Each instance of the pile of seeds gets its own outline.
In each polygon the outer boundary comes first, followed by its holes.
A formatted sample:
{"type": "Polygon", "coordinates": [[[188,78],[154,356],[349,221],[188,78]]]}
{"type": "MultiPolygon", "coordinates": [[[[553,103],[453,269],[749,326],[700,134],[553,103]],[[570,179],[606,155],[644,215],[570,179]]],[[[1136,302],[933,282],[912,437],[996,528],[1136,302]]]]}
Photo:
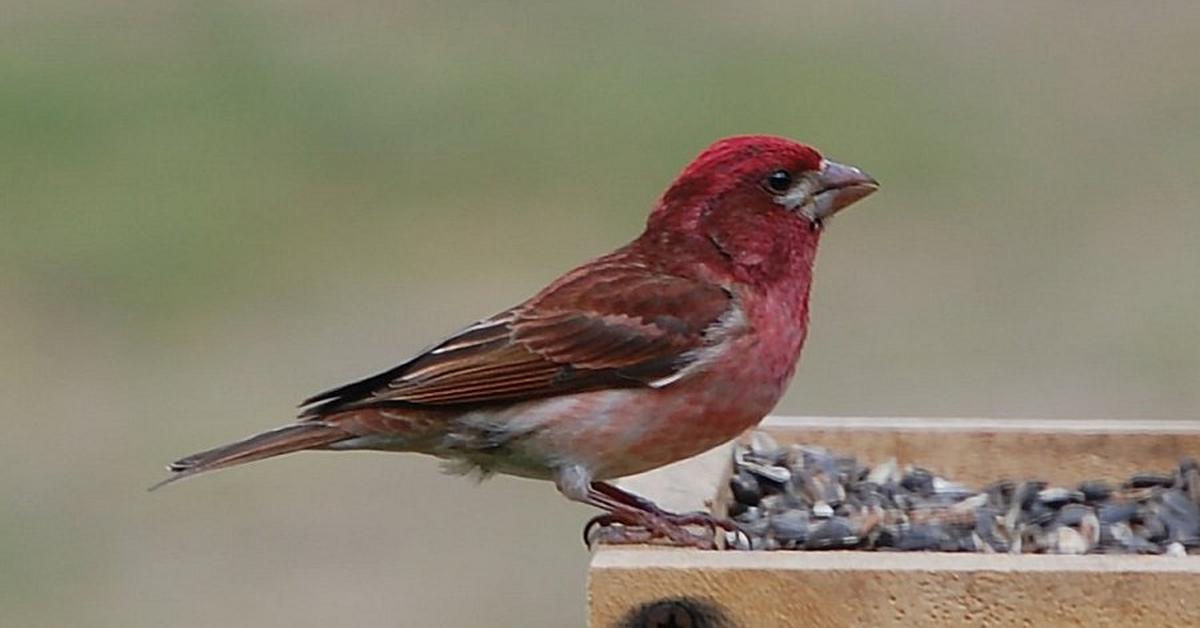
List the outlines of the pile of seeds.
{"type": "Polygon", "coordinates": [[[727,546],[740,549],[834,549],[1083,554],[1087,553],[1184,555],[1190,552],[1200,553],[1200,465],[1188,458],[1169,474],[1137,473],[1119,486],[1100,481],[1086,481],[1075,487],[1051,486],[1041,481],[1000,481],[977,491],[918,467],[899,468],[894,459],[872,468],[861,464],[853,457],[838,455],[819,447],[797,445],[781,446],[763,432],[753,434],[749,444],[736,447],[728,515],[739,524],[743,534],[730,533],[727,546]]]}

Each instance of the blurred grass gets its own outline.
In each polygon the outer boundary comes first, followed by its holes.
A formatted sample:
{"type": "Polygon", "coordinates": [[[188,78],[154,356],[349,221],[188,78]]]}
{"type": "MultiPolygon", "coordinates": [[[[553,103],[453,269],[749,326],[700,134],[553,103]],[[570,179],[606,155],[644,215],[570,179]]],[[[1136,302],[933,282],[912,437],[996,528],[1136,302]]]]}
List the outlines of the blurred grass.
{"type": "Polygon", "coordinates": [[[564,269],[635,236],[654,197],[693,154],[720,135],[763,131],[801,138],[880,177],[884,191],[835,221],[822,250],[811,339],[796,383],[779,410],[789,413],[1194,418],[1200,405],[1198,136],[1200,10],[1189,4],[969,5],[867,3],[784,7],[771,3],[402,3],[398,4],[66,2],[0,5],[0,375],[11,387],[0,453],[9,464],[0,479],[0,619],[6,625],[324,625],[579,625],[586,557],[575,538],[589,511],[563,503],[550,486],[499,478],[482,487],[438,475],[435,462],[412,457],[306,455],[219,475],[147,497],[142,491],[166,459],[285,420],[294,401],[323,387],[391,365],[436,336],[520,300],[564,269]]]}

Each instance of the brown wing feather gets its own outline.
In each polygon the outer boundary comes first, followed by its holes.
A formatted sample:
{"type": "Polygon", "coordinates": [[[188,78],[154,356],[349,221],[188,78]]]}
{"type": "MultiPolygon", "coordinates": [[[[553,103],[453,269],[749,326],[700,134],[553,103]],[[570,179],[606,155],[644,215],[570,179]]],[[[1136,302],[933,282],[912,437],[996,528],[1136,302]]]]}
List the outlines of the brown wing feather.
{"type": "Polygon", "coordinates": [[[731,294],[721,287],[686,278],[654,273],[637,264],[616,263],[583,269],[564,277],[525,304],[463,330],[393,370],[307,399],[307,416],[318,416],[347,409],[386,404],[463,405],[497,403],[611,386],[637,386],[678,373],[689,364],[699,350],[721,340],[721,323],[735,306],[731,294]]]}

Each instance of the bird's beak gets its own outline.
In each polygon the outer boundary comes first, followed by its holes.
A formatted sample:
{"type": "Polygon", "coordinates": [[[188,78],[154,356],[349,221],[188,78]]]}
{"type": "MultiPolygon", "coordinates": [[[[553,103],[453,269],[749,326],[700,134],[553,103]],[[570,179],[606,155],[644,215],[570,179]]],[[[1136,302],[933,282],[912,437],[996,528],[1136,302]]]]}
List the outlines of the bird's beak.
{"type": "Polygon", "coordinates": [[[813,218],[819,222],[859,200],[875,192],[879,186],[875,179],[855,167],[826,160],[817,177],[816,193],[812,210],[813,218]]]}

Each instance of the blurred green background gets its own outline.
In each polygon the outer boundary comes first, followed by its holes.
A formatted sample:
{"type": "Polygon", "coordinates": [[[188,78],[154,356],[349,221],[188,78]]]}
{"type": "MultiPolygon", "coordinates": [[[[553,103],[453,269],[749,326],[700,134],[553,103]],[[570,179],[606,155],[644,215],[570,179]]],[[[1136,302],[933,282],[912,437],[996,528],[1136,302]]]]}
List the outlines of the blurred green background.
{"type": "Polygon", "coordinates": [[[587,556],[577,537],[590,510],[564,502],[549,485],[500,477],[481,486],[439,474],[436,461],[405,455],[306,453],[147,493],[165,461],[282,422],[308,393],[393,365],[431,340],[520,300],[562,271],[635,236],[656,196],[694,154],[723,135],[760,131],[800,138],[879,177],[883,191],[837,218],[823,241],[809,347],[782,414],[1194,418],[1200,413],[1200,71],[1200,5],[1193,3],[777,3],[49,2],[0,4],[0,379],[7,386],[0,438],[0,624],[7,626],[581,626],[587,556]]]}

